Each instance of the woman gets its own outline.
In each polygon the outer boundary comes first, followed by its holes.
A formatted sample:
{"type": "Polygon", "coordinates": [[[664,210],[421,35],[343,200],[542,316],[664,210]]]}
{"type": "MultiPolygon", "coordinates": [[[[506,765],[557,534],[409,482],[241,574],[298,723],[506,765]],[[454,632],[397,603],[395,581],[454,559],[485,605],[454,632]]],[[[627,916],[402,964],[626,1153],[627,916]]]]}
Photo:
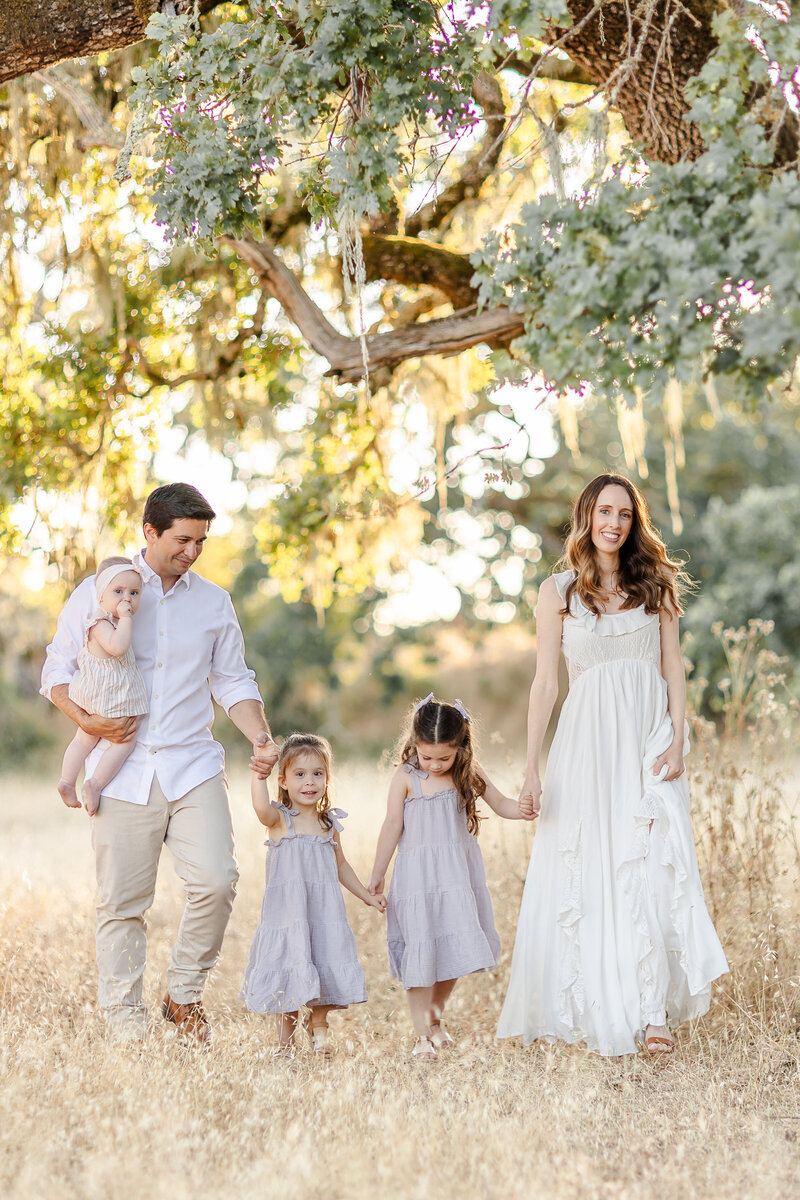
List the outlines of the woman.
{"type": "Polygon", "coordinates": [[[712,981],[728,969],[725,957],[704,902],[690,824],[688,791],[684,774],[685,682],[678,632],[682,575],[650,521],[644,498],[626,478],[605,473],[588,484],[577,500],[564,554],[569,569],[551,576],[541,588],[537,610],[537,669],[530,693],[527,770],[519,805],[524,815],[542,809],[523,897],[509,986],[497,1036],[580,1042],[606,1056],[634,1052],[641,1041],[650,1053],[671,1053],[675,1047],[669,1027],[707,1012],[712,981]],[[543,788],[539,778],[539,755],[557,692],[558,651],[568,660],[570,687],[551,750],[543,788]]]}

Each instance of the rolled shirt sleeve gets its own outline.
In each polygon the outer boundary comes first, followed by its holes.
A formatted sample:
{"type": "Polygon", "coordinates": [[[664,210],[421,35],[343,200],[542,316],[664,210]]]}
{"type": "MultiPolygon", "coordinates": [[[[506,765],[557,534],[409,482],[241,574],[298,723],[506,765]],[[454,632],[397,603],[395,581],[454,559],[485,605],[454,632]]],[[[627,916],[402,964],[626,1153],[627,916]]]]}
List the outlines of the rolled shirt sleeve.
{"type": "Polygon", "coordinates": [[[255,678],[255,672],[246,666],[243,637],[230,596],[226,596],[225,612],[222,628],[214,644],[211,668],[208,681],[214,699],[228,714],[233,705],[244,700],[254,700],[260,703],[261,697],[255,678]]]}

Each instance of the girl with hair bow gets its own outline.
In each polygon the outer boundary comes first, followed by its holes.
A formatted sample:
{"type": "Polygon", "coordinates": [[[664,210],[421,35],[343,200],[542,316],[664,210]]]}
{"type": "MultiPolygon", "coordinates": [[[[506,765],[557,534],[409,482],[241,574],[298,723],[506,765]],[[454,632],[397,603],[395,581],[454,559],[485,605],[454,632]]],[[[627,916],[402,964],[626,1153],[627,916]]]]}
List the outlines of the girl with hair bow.
{"type": "Polygon", "coordinates": [[[241,996],[250,1011],[275,1015],[278,1039],[276,1056],[294,1057],[297,1033],[307,1031],[314,1053],[327,1056],[333,1053],[328,1027],[328,1012],[366,1001],[365,980],[343,902],[341,886],[381,913],[387,908],[384,896],[367,891],[343,853],[340,838],[345,811],[331,806],[332,754],[327,739],[313,734],[293,733],[283,742],[276,768],[279,799],[271,802],[266,782],[254,776],[251,782],[253,806],[259,820],[268,830],[265,888],[260,921],[251,945],[241,996]],[[304,1020],[298,1015],[303,1008],[309,1010],[304,1020]]]}
{"type": "Polygon", "coordinates": [[[452,704],[437,702],[431,693],[415,705],[388,796],[387,815],[380,834],[370,884],[371,894],[383,893],[385,874],[396,848],[397,856],[387,897],[387,935],[391,973],[400,980],[406,990],[416,1041],[412,1056],[432,1060],[454,1043],[442,1020],[445,1007],[459,976],[496,967],[500,949],[477,836],[479,827],[477,800],[481,796],[498,815],[512,820],[524,817],[517,804],[492,785],[474,758],[471,719],[459,699],[452,704]]]}

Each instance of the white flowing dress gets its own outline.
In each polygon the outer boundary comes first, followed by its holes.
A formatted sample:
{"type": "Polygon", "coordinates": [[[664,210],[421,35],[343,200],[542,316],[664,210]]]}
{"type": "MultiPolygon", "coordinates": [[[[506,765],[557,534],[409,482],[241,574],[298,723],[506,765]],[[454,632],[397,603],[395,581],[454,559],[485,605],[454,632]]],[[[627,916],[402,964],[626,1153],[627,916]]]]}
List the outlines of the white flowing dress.
{"type": "MultiPolygon", "coordinates": [[[[708,1011],[712,981],[729,969],[704,901],[692,832],[686,775],[668,783],[653,776],[653,763],[674,739],[662,673],[659,614],[647,614],[643,607],[597,617],[573,594],[569,614],[563,620],[562,651],[568,663],[570,688],[550,751],[543,786],[542,806],[523,895],[508,990],[497,1035],[581,1043],[607,1056],[633,1052],[647,1025],[677,1024],[708,1011]]],[[[562,600],[574,572],[566,571],[553,576],[562,600]]]]}

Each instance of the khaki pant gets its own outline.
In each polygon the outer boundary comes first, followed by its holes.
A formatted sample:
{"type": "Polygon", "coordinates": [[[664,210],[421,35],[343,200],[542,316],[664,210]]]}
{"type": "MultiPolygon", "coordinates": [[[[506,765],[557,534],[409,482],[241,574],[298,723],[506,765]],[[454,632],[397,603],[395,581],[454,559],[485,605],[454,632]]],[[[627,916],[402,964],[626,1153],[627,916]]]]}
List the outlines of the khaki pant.
{"type": "Polygon", "coordinates": [[[146,923],[143,915],[153,902],[161,845],[168,845],[186,893],[186,903],[167,975],[167,990],[177,1004],[199,1001],[208,972],[215,965],[231,911],[238,875],[233,849],[232,824],[225,776],[221,773],[169,804],[154,777],[147,805],[137,805],[102,796],[98,811],[91,823],[98,889],[96,943],[100,1001],[112,1038],[143,1037],[148,1013],[142,1002],[142,983],[146,957],[146,923]]]}

